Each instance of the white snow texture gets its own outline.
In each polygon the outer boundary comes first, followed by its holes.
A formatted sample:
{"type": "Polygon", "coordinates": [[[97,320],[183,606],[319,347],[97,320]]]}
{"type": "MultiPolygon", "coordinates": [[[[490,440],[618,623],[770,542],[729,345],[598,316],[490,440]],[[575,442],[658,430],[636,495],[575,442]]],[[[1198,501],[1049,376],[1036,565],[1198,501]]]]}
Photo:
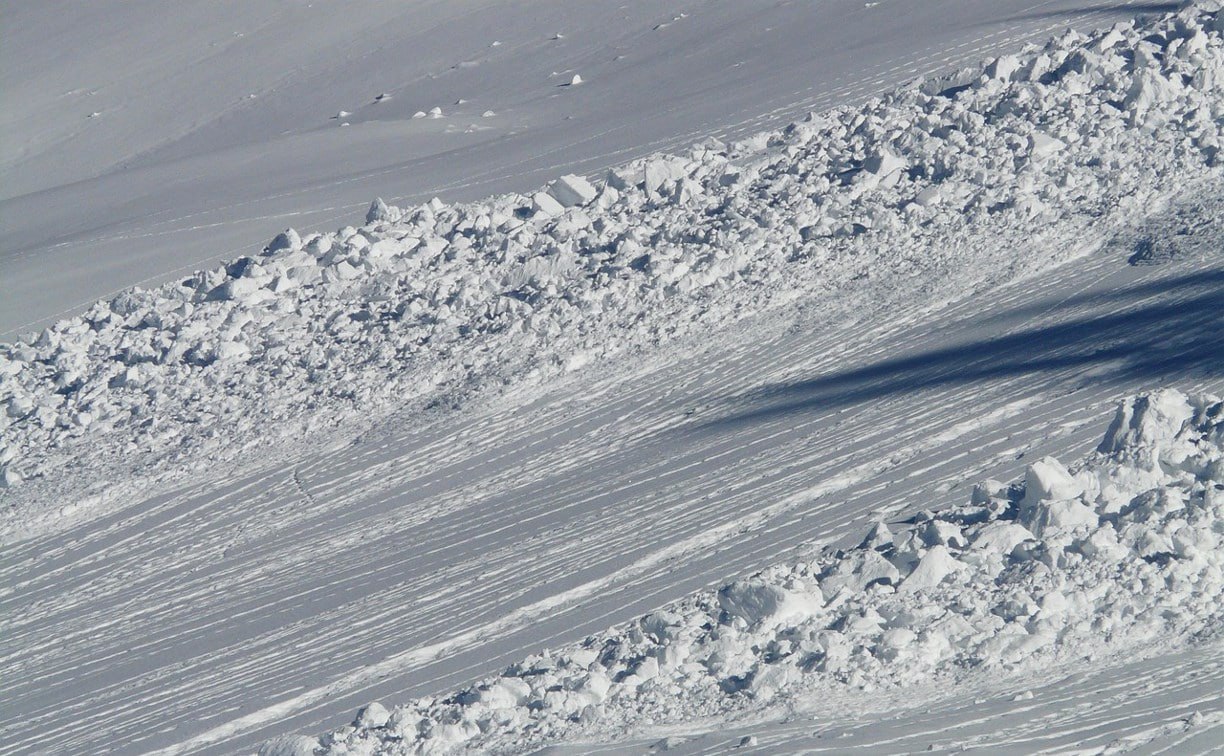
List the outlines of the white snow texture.
{"type": "Polygon", "coordinates": [[[1048,668],[1070,659],[1097,658],[1154,644],[1166,647],[1219,632],[1224,615],[1224,401],[1166,390],[1125,401],[1098,452],[1070,470],[1051,457],[1029,464],[1021,483],[982,482],[967,505],[936,513],[924,512],[894,528],[879,522],[858,547],[826,554],[813,561],[771,568],[681,601],[571,646],[541,653],[449,697],[418,699],[391,710],[371,703],[350,726],[322,736],[312,747],[325,754],[438,753],[465,747],[480,750],[527,750],[545,743],[608,734],[634,725],[730,716],[747,708],[784,705],[841,685],[866,690],[914,685],[964,675],[1048,668]]]}
{"type": "Polygon", "coordinates": [[[21,342],[0,346],[0,481],[7,504],[0,527],[5,539],[26,537],[99,514],[132,490],[147,491],[201,469],[270,456],[280,440],[305,436],[343,438],[409,403],[450,403],[480,386],[539,380],[627,350],[651,346],[857,280],[882,267],[894,273],[945,271],[1023,271],[1053,262],[1026,258],[1023,241],[1038,232],[1073,236],[1087,225],[1117,223],[1160,192],[1212,175],[1219,153],[1224,104],[1218,90],[1224,59],[1217,14],[1194,8],[1143,25],[1125,24],[1089,37],[1070,32],[1044,47],[994,61],[982,71],[907,86],[859,107],[842,108],[730,146],[710,140],[681,155],[659,155],[631,163],[596,181],[568,175],[530,196],[511,194],[472,204],[448,205],[438,200],[405,211],[375,201],[364,226],[304,237],[288,229],[263,252],[152,290],[133,289],[21,342]],[[992,258],[954,242],[966,230],[999,240],[992,258]]]}

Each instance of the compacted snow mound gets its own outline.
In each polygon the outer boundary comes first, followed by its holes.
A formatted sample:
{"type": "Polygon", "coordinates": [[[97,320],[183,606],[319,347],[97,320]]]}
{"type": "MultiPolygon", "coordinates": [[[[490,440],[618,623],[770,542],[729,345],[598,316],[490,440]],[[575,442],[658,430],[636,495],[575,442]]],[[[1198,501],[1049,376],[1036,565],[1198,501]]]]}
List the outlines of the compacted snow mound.
{"type": "Polygon", "coordinates": [[[1217,14],[1192,8],[1144,25],[1124,24],[1089,38],[1075,33],[953,79],[912,84],[860,107],[839,109],[730,146],[710,140],[681,155],[659,155],[629,164],[596,181],[567,175],[531,196],[511,194],[464,206],[435,201],[405,210],[374,202],[363,226],[303,237],[289,229],[257,254],[152,290],[133,289],[23,341],[0,346],[0,491],[7,503],[0,529],[10,539],[51,527],[68,513],[84,514],[121,495],[201,466],[222,464],[287,439],[346,433],[409,402],[446,401],[471,390],[573,370],[594,360],[724,324],[773,306],[873,286],[882,300],[901,287],[940,287],[948,298],[965,295],[978,283],[1050,265],[1053,246],[1025,243],[1039,236],[1071,240],[1141,216],[1151,201],[1189,182],[1215,175],[1224,118],[1224,52],[1217,14]]]}
{"type": "Polygon", "coordinates": [[[924,512],[900,525],[877,524],[860,546],[789,566],[779,566],[688,599],[571,646],[532,657],[451,697],[416,700],[391,711],[372,703],[353,724],[319,739],[319,754],[434,753],[465,747],[514,751],[547,742],[770,706],[831,690],[906,686],[983,671],[994,674],[1054,665],[1063,660],[1173,647],[1220,631],[1224,617],[1224,402],[1214,396],[1190,396],[1169,389],[1125,401],[1100,450],[1070,470],[1051,457],[1030,464],[1020,484],[979,483],[966,506],[937,513],[924,512]]]}

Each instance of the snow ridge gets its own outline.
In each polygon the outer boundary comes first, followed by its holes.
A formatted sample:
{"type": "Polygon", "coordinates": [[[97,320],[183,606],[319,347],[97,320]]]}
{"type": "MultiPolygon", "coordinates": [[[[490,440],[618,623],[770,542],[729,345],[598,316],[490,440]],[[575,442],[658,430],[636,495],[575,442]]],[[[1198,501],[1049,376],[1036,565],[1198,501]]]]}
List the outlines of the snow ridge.
{"type": "Polygon", "coordinates": [[[898,527],[878,523],[858,547],[797,564],[776,567],[701,593],[574,645],[533,656],[452,696],[414,700],[391,711],[376,703],[365,708],[353,724],[318,739],[290,738],[269,745],[330,754],[437,753],[463,748],[520,752],[546,743],[631,732],[636,725],[672,723],[772,706],[779,711],[823,691],[902,687],[973,674],[1007,674],[1083,657],[1100,658],[1153,644],[1168,646],[1220,633],[1224,607],[1224,401],[1167,390],[1125,400],[1099,450],[1070,471],[1051,457],[1032,463],[1019,484],[985,481],[975,488],[970,504],[938,513],[924,511],[898,527]]]}
{"type": "Polygon", "coordinates": [[[375,202],[364,226],[304,237],[288,229],[260,253],[153,290],[133,289],[16,344],[0,345],[0,493],[6,505],[0,527],[6,540],[51,529],[68,518],[103,512],[110,501],[245,456],[265,459],[297,438],[343,439],[405,405],[449,404],[480,389],[542,379],[624,352],[643,349],[801,299],[813,301],[859,290],[882,302],[918,288],[961,297],[975,285],[1051,264],[1026,248],[1030,237],[1073,238],[1129,221],[1177,186],[1216,175],[1224,110],[1218,87],[1224,64],[1220,15],[1193,8],[1141,25],[1125,24],[1089,37],[1074,33],[949,80],[919,82],[858,107],[841,109],[729,146],[710,140],[681,155],[660,155],[630,163],[597,182],[569,175],[531,196],[511,194],[464,206],[434,201],[406,211],[375,202]]]}

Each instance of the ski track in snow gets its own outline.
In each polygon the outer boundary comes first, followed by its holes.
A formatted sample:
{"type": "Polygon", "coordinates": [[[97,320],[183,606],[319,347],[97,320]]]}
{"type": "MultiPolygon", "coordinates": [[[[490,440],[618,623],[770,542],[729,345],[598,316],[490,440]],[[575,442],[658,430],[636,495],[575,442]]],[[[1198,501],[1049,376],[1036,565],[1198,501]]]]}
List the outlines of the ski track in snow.
{"type": "MultiPolygon", "coordinates": [[[[106,742],[134,747],[221,744],[228,751],[284,729],[314,730],[368,700],[409,691],[444,689],[543,645],[574,638],[715,580],[776,559],[803,543],[848,534],[868,518],[865,501],[883,511],[928,493],[931,481],[975,479],[999,470],[1006,478],[1017,473],[1019,452],[1059,454],[1099,434],[1112,400],[1140,386],[1122,379],[1082,383],[1077,370],[1021,375],[967,392],[963,386],[912,392],[836,410],[789,415],[724,433],[662,433],[643,440],[641,428],[674,422],[684,406],[760,383],[758,353],[786,365],[812,364],[837,343],[843,360],[868,363],[901,345],[921,349],[923,336],[939,344],[980,326],[978,305],[964,303],[946,315],[937,335],[917,325],[879,343],[868,333],[742,347],[692,376],[690,365],[659,369],[622,384],[608,397],[565,396],[393,439],[300,464],[302,485],[322,507],[307,505],[286,472],[263,475],[197,496],[172,496],[138,512],[97,522],[53,543],[25,543],[4,556],[5,583],[18,592],[26,623],[9,621],[4,644],[23,653],[10,667],[9,716],[4,738],[22,751],[46,742],[76,752],[102,749],[106,742]],[[803,497],[760,518],[736,514],[785,497],[796,485],[842,474],[862,459],[883,461],[862,465],[825,499],[803,497]],[[949,422],[1010,404],[1012,410],[966,422],[935,446],[925,442],[949,422]],[[293,693],[299,679],[327,679],[325,700],[293,693]],[[186,741],[161,729],[183,721],[212,727],[186,741]],[[234,708],[234,701],[288,701],[293,705],[248,713],[234,708]],[[13,581],[37,553],[40,574],[13,581]],[[255,532],[248,542],[234,541],[237,521],[255,532]],[[711,550],[693,555],[683,544],[693,538],[711,550]],[[1077,428],[1059,439],[1048,433],[1066,422],[1077,428]],[[561,593],[594,573],[585,590],[561,593]],[[325,575],[309,570],[321,558],[329,562],[325,575]],[[706,538],[719,523],[725,540],[706,538]],[[358,670],[338,677],[326,670],[358,670]]],[[[1106,293],[1136,275],[1114,252],[1082,271],[1058,271],[1059,295],[1072,295],[1086,284],[1106,293]]],[[[1166,276],[1220,271],[1205,265],[1162,269],[1166,276]]],[[[1004,295],[992,311],[1004,315],[1019,303],[1004,295]]],[[[1197,289],[1156,295],[1173,305],[1197,289]]],[[[0,606],[12,618],[12,591],[0,606]]],[[[1014,294],[1021,302],[1033,289],[1023,285],[1014,294]]],[[[1004,320],[1009,329],[1031,324],[1004,320]]]]}
{"type": "Polygon", "coordinates": [[[675,740],[666,752],[680,754],[749,753],[913,752],[1019,754],[1131,752],[1158,754],[1204,754],[1224,752],[1224,697],[1219,693],[1224,671],[1219,643],[1167,655],[1124,661],[1103,669],[1069,670],[1037,680],[1024,679],[997,686],[965,691],[951,706],[942,700],[948,693],[938,688],[908,692],[904,699],[889,694],[851,697],[843,701],[826,701],[824,714],[790,716],[786,721],[713,723],[708,732],[698,726],[662,728],[649,736],[616,743],[587,742],[547,749],[556,756],[571,754],[642,753],[669,736],[675,740]],[[751,746],[739,745],[747,736],[756,739],[751,746]],[[894,706],[885,714],[882,706],[885,702],[894,706]]]}
{"type": "MultiPolygon", "coordinates": [[[[350,446],[217,482],[208,481],[109,513],[54,537],[15,544],[0,555],[0,658],[7,680],[0,710],[0,738],[13,752],[222,751],[249,749],[268,736],[334,726],[367,700],[446,691],[542,647],[575,640],[724,578],[857,533],[877,512],[892,516],[919,501],[932,510],[967,498],[967,485],[989,474],[1011,480],[1034,455],[1076,453],[1099,437],[1117,398],[1157,383],[1220,393],[1224,383],[1210,357],[1221,349],[1220,257],[1217,252],[1186,255],[1160,266],[1126,266],[1126,243],[1107,232],[1072,263],[935,310],[923,301],[890,312],[886,321],[841,326],[814,317],[783,325],[769,318],[736,327],[717,350],[692,349],[598,375],[579,372],[534,397],[510,396],[482,408],[402,419],[350,446]],[[1092,354],[1100,337],[1135,346],[1155,344],[1171,332],[1191,334],[1155,370],[1136,375],[1092,354]],[[1017,334],[1063,334],[1036,359],[1007,340],[1017,334]],[[830,391],[808,381],[833,371],[848,379],[830,391]],[[1119,313],[1136,313],[1132,326],[1118,327],[1119,313]]],[[[1121,690],[1116,712],[1107,698],[1072,721],[1060,714],[1056,679],[1031,704],[1057,738],[1083,727],[1145,739],[1163,710],[1160,697],[1218,707],[1209,688],[1222,672],[1209,656],[1134,663],[1153,682],[1137,692],[1111,670],[1087,674],[1079,690],[1121,690]],[[1184,672],[1196,660],[1209,678],[1201,685],[1184,672]],[[1147,692],[1157,697],[1145,710],[1129,707],[1147,692]],[[1182,679],[1187,692],[1156,683],[1182,679]]],[[[845,730],[856,746],[888,750],[923,736],[942,744],[957,738],[977,747],[1046,747],[1032,723],[980,731],[968,705],[929,727],[913,712],[891,740],[872,722],[845,730]]],[[[768,728],[758,746],[816,748],[809,723],[768,728]]],[[[1174,750],[1213,744],[1221,725],[1213,718],[1206,729],[1160,736],[1174,750]]],[[[1218,215],[1219,205],[1174,197],[1201,216],[1218,215]]]]}

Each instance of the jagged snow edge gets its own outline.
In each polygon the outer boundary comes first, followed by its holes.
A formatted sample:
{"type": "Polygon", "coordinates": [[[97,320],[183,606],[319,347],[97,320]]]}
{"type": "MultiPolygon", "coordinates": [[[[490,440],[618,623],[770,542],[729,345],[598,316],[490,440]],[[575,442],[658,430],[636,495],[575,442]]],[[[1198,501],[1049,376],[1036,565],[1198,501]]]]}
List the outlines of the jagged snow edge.
{"type": "Polygon", "coordinates": [[[289,230],[256,256],[150,291],[133,289],[44,331],[37,339],[0,348],[0,497],[8,501],[0,523],[5,540],[31,536],[104,511],[126,491],[142,491],[242,459],[270,465],[295,437],[345,439],[411,400],[420,404],[560,374],[594,360],[649,347],[819,293],[831,301],[853,290],[865,275],[887,279],[873,291],[884,298],[943,284],[950,299],[985,280],[999,280],[1057,262],[1047,249],[1006,258],[983,248],[983,239],[1021,241],[1044,232],[1066,239],[1090,225],[1127,222],[1177,187],[1218,173],[1220,17],[1191,8],[1147,25],[1164,44],[1140,41],[1132,24],[1088,37],[1070,33],[1041,49],[997,59],[979,76],[916,83],[859,107],[844,108],[729,146],[707,141],[684,156],[657,156],[633,162],[599,183],[569,176],[531,197],[508,195],[469,205],[448,206],[436,200],[407,213],[376,202],[365,227],[303,238],[289,230]],[[1087,118],[1097,130],[1076,131],[1087,118]]]}
{"type": "Polygon", "coordinates": [[[723,717],[811,698],[815,692],[918,686],[972,670],[975,674],[1046,670],[1066,659],[1103,658],[1219,636],[1224,618],[1224,401],[1165,389],[1123,401],[1098,451],[1070,470],[1051,457],[1029,464],[1022,483],[982,482],[968,505],[937,513],[922,512],[895,531],[879,522],[857,548],[825,554],[809,562],[775,566],[711,591],[704,591],[575,644],[535,655],[452,696],[416,699],[390,711],[376,703],[363,708],[353,725],[316,738],[292,737],[272,741],[266,753],[287,749],[328,754],[437,753],[460,749],[522,751],[553,742],[633,735],[635,727],[723,717]]]}

